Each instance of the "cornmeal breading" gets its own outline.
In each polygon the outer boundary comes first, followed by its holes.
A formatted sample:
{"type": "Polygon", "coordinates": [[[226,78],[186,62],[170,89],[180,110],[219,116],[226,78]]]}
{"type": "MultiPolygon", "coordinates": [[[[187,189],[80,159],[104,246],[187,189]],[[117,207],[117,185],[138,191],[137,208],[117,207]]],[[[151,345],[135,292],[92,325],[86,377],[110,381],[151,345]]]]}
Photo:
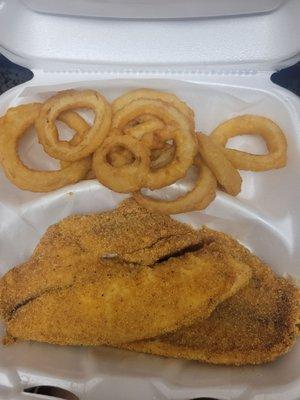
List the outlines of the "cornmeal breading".
{"type": "Polygon", "coordinates": [[[299,302],[299,292],[292,283],[283,278],[276,277],[272,270],[236,241],[227,235],[206,228],[201,231],[206,246],[217,246],[220,252],[230,253],[232,257],[249,265],[252,271],[252,278],[248,284],[233,296],[218,306],[208,319],[199,321],[191,326],[182,328],[177,331],[152,340],[128,344],[123,346],[128,349],[143,352],[166,356],[198,360],[216,364],[233,364],[237,365],[250,364],[258,364],[271,361],[290,350],[299,332],[297,325],[300,313],[299,302]]]}
{"type": "MultiPolygon", "coordinates": [[[[251,273],[248,266],[228,256],[217,253],[212,247],[168,259],[151,267],[147,266],[139,266],[111,261],[88,265],[80,265],[72,271],[72,278],[65,286],[49,289],[20,305],[6,318],[7,334],[14,338],[60,344],[83,345],[115,344],[153,337],[190,324],[200,318],[207,318],[219,303],[233,294],[250,280],[251,273]]],[[[42,275],[35,279],[44,279],[42,275]]],[[[48,268],[52,268],[50,262],[48,268]]]]}
{"type": "Polygon", "coordinates": [[[124,261],[146,265],[154,264],[159,259],[189,247],[201,244],[200,234],[189,226],[178,222],[165,215],[150,212],[140,206],[133,200],[125,200],[117,209],[97,214],[71,216],[48,228],[46,232],[37,246],[31,259],[27,262],[10,270],[0,281],[0,316],[4,317],[21,303],[47,290],[71,284],[73,279],[74,270],[78,270],[78,265],[98,263],[101,257],[114,256],[124,261]]]}
{"type": "Polygon", "coordinates": [[[168,217],[146,211],[131,201],[126,201],[115,211],[89,216],[68,218],[48,230],[31,259],[26,263],[8,272],[0,281],[0,308],[2,317],[6,320],[7,337],[28,340],[45,341],[50,343],[79,345],[118,344],[153,337],[176,330],[200,318],[207,318],[220,302],[232,295],[249,281],[251,273],[247,265],[217,251],[213,247],[202,249],[202,235],[190,227],[175,221],[168,217]],[[112,253],[117,257],[104,257],[112,253]],[[135,263],[129,262],[134,257],[135,263]],[[143,265],[151,262],[151,266],[143,265]]]}
{"type": "Polygon", "coordinates": [[[189,225],[177,222],[168,216],[152,212],[140,206],[131,198],[121,203],[119,207],[113,210],[97,214],[77,215],[66,218],[49,228],[35,249],[33,256],[45,258],[54,254],[62,261],[77,258],[82,259],[96,260],[105,255],[115,254],[125,261],[146,265],[150,265],[160,258],[173,253],[185,247],[200,243],[200,233],[193,229],[189,225]]]}

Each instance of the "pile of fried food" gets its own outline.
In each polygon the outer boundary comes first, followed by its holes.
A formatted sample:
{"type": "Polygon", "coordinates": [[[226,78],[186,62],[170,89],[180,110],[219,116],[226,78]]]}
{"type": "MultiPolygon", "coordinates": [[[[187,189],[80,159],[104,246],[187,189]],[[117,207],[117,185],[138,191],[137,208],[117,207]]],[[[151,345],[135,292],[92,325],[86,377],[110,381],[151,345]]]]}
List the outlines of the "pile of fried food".
{"type": "Polygon", "coordinates": [[[96,178],[100,183],[114,191],[122,193],[131,193],[136,201],[149,209],[167,214],[173,214],[204,209],[215,199],[217,185],[231,196],[236,196],[241,190],[242,179],[238,170],[264,171],[286,166],[287,145],[285,136],[279,126],[265,117],[253,115],[242,115],[226,121],[220,125],[208,136],[195,130],[194,112],[189,106],[173,94],[146,89],[142,89],[125,93],[110,104],[99,92],[91,90],[78,91],[74,90],[62,91],[42,103],[28,104],[9,109],[0,120],[0,162],[8,179],[21,189],[37,192],[48,192],[82,180],[96,178]],[[30,169],[21,162],[18,153],[18,142],[31,126],[35,126],[39,141],[48,155],[60,161],[62,169],[53,171],[39,171],[30,169]],[[174,200],[155,199],[143,193],[142,189],[157,190],[172,184],[184,177],[193,165],[198,169],[197,179],[192,190],[174,200]],[[237,150],[226,148],[227,141],[232,137],[245,134],[258,135],[264,139],[269,153],[262,155],[252,154],[237,150]],[[61,121],[76,132],[70,141],[60,140],[55,121],[61,121]],[[94,124],[90,125],[76,110],[80,108],[86,108],[95,112],[94,124]]]}
{"type": "Polygon", "coordinates": [[[6,344],[18,340],[30,340],[65,345],[105,345],[119,348],[171,357],[191,359],[217,364],[239,365],[265,363],[273,360],[290,350],[300,332],[299,327],[300,320],[299,291],[291,281],[276,276],[268,266],[230,236],[204,227],[198,230],[172,219],[168,216],[148,210],[140,206],[132,198],[121,203],[117,209],[97,214],[71,216],[48,228],[28,262],[9,270],[0,280],[0,315],[6,325],[6,344]]]}

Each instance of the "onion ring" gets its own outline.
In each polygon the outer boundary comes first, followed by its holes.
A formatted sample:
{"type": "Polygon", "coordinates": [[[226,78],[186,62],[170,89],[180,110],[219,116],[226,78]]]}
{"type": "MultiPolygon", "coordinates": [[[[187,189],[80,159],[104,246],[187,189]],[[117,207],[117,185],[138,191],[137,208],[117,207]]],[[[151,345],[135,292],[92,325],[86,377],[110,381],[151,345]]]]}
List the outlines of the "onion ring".
{"type": "Polygon", "coordinates": [[[161,122],[158,118],[154,118],[147,121],[138,124],[131,127],[125,127],[123,130],[125,134],[130,135],[131,135],[136,138],[140,138],[147,133],[151,132],[150,133],[158,131],[162,129],[164,129],[164,125],[162,121],[161,122]]]}
{"type": "Polygon", "coordinates": [[[176,149],[174,145],[170,144],[167,143],[165,147],[166,148],[153,150],[151,153],[150,159],[151,159],[150,167],[152,170],[162,168],[169,164],[174,158],[176,149]]]}
{"type": "Polygon", "coordinates": [[[235,196],[241,191],[242,178],[237,170],[231,163],[227,158],[222,150],[221,146],[214,143],[209,137],[202,133],[198,133],[197,137],[199,144],[199,152],[201,157],[212,172],[223,189],[230,195],[235,196]]]}
{"type": "Polygon", "coordinates": [[[115,167],[121,167],[132,163],[134,160],[133,154],[128,149],[122,148],[116,148],[116,149],[110,152],[109,157],[110,164],[115,167]]]}
{"type": "Polygon", "coordinates": [[[74,136],[69,140],[69,144],[74,146],[79,144],[83,139],[86,131],[90,129],[90,125],[88,123],[81,115],[76,112],[72,111],[65,111],[58,115],[57,119],[69,126],[72,129],[76,132],[74,136]]]}
{"type": "Polygon", "coordinates": [[[83,158],[94,152],[101,144],[109,132],[111,121],[111,108],[105,99],[98,92],[90,90],[81,91],[69,90],[61,92],[47,100],[43,105],[39,116],[36,121],[36,127],[40,143],[43,145],[45,151],[51,156],[57,159],[67,161],[75,161],[83,158]],[[74,145],[66,141],[60,141],[55,123],[56,118],[64,111],[84,107],[91,108],[95,113],[95,118],[93,126],[88,129],[82,139],[78,144],[74,145]]]}
{"type": "Polygon", "coordinates": [[[116,135],[107,137],[101,146],[96,151],[93,156],[93,169],[99,182],[114,191],[122,193],[128,193],[138,190],[142,187],[149,170],[150,160],[150,150],[146,147],[138,140],[130,136],[124,135],[116,135]],[[135,159],[132,164],[116,167],[110,164],[107,158],[112,149],[119,146],[123,147],[133,153],[135,157],[135,159]]]}
{"type": "Polygon", "coordinates": [[[5,132],[1,135],[0,146],[6,149],[0,155],[2,164],[5,174],[9,180],[21,189],[36,192],[48,192],[77,182],[85,176],[90,167],[90,158],[85,158],[74,162],[67,167],[57,171],[45,171],[33,170],[25,166],[19,158],[17,150],[19,140],[34,123],[40,112],[42,105],[38,103],[23,105],[10,109],[6,114],[3,128],[5,132]]]}
{"type": "Polygon", "coordinates": [[[168,200],[158,200],[145,195],[140,192],[133,193],[133,196],[137,203],[144,207],[153,211],[165,214],[175,214],[204,209],[215,199],[216,193],[217,182],[214,176],[208,167],[200,160],[195,160],[195,163],[198,168],[198,177],[194,188],[190,191],[174,200],[166,201],[168,200]]]}
{"type": "MultiPolygon", "coordinates": [[[[167,186],[165,182],[169,182],[174,183],[179,179],[178,176],[182,177],[185,176],[186,172],[192,163],[186,163],[185,160],[186,155],[185,148],[184,137],[179,130],[170,131],[166,130],[160,133],[161,137],[164,141],[171,140],[171,139],[176,143],[171,146],[174,148],[174,151],[172,159],[168,158],[170,162],[165,164],[162,168],[151,168],[144,182],[146,188],[155,189],[167,186]],[[184,165],[184,171],[181,165],[184,165]],[[160,184],[160,182],[164,182],[164,184],[160,184]]],[[[163,161],[167,161],[165,157],[163,161]]]]}
{"type": "Polygon", "coordinates": [[[186,103],[182,101],[175,95],[170,93],[157,91],[150,89],[140,89],[131,91],[124,94],[119,97],[112,102],[112,109],[114,114],[127,105],[133,101],[142,99],[155,100],[159,100],[174,107],[188,119],[192,130],[195,130],[194,115],[193,111],[186,103]]]}
{"type": "Polygon", "coordinates": [[[160,132],[163,132],[161,131],[159,132],[149,132],[144,134],[141,138],[141,139],[146,146],[152,150],[154,150],[163,149],[165,146],[165,142],[162,140],[160,132]]]}
{"type": "MultiPolygon", "coordinates": [[[[69,142],[72,145],[77,145],[82,140],[84,136],[86,131],[90,128],[90,126],[85,119],[81,117],[78,113],[71,111],[65,111],[58,116],[58,120],[59,120],[67,125],[72,129],[76,131],[75,135],[73,137],[69,142]]],[[[84,179],[88,180],[95,179],[95,175],[91,168],[89,170],[84,179]]],[[[60,160],[60,164],[62,168],[69,166],[72,162],[60,160]]],[[[90,168],[92,167],[92,158],[93,157],[89,156],[90,162],[90,168]]]]}
{"type": "Polygon", "coordinates": [[[176,139],[176,154],[173,161],[166,167],[149,173],[146,184],[149,189],[157,189],[171,184],[184,176],[189,168],[192,164],[197,150],[197,145],[194,132],[190,130],[190,125],[186,118],[174,107],[157,100],[147,100],[142,99],[138,100],[134,100],[122,108],[113,115],[112,128],[122,131],[123,127],[127,125],[129,121],[134,119],[143,114],[150,114],[155,116],[162,120],[166,126],[173,126],[174,131],[165,129],[163,135],[169,135],[167,139],[176,139]]]}
{"type": "MultiPolygon", "coordinates": [[[[156,169],[161,168],[165,166],[171,162],[174,157],[176,148],[173,144],[164,143],[164,147],[162,148],[151,150],[150,157],[150,169],[156,169]]],[[[123,149],[120,150],[116,149],[110,153],[109,157],[110,159],[110,163],[114,166],[121,166],[132,163],[133,159],[131,152],[129,150],[123,149]]]]}
{"type": "MultiPolygon", "coordinates": [[[[116,146],[116,148],[110,152],[109,156],[111,165],[114,166],[119,167],[132,163],[134,159],[133,155],[128,149],[121,147],[116,146]]],[[[111,136],[116,135],[120,135],[123,133],[118,129],[112,128],[110,131],[109,135],[111,136]]]]}
{"type": "Polygon", "coordinates": [[[165,129],[164,123],[158,118],[151,115],[144,114],[133,120],[128,123],[123,129],[123,133],[131,135],[136,138],[140,139],[144,138],[144,143],[152,149],[162,149],[165,143],[160,140],[158,135],[160,130],[165,129]]]}
{"type": "MultiPolygon", "coordinates": [[[[133,155],[128,149],[116,146],[116,148],[110,152],[109,156],[109,160],[111,165],[117,167],[119,167],[132,163],[134,159],[133,155]]],[[[112,128],[110,131],[109,136],[120,135],[123,133],[118,129],[112,128]]]]}
{"type": "MultiPolygon", "coordinates": [[[[155,120],[160,122],[161,121],[157,118],[151,115],[144,114],[131,121],[126,125],[124,129],[129,129],[133,127],[148,121],[155,120]]],[[[125,130],[124,133],[126,133],[125,130]]]]}
{"type": "Polygon", "coordinates": [[[271,120],[262,116],[250,115],[243,115],[228,120],[221,124],[214,130],[210,136],[214,142],[224,147],[226,146],[228,140],[233,137],[240,135],[260,135],[265,140],[269,153],[262,155],[257,155],[238,150],[225,148],[224,152],[227,158],[228,158],[235,168],[242,170],[257,171],[263,171],[285,167],[287,160],[287,144],[285,136],[280,127],[271,120]]]}
{"type": "MultiPolygon", "coordinates": [[[[130,131],[128,130],[129,134],[137,139],[141,139],[141,140],[151,151],[150,158],[152,160],[157,159],[161,154],[161,161],[157,161],[160,167],[167,165],[171,161],[173,157],[167,157],[167,155],[163,155],[166,145],[159,135],[159,133],[153,132],[144,133],[141,131],[130,134],[130,131]],[[158,149],[160,153],[155,154],[158,149]]],[[[114,166],[121,166],[129,164],[133,161],[132,153],[128,150],[123,148],[121,149],[116,149],[110,153],[110,163],[114,166]]],[[[115,129],[111,131],[110,135],[117,134],[121,134],[119,130],[115,129]]],[[[173,145],[173,149],[172,153],[174,157],[175,149],[173,145]]],[[[158,168],[158,166],[154,166],[154,168],[158,168]]]]}

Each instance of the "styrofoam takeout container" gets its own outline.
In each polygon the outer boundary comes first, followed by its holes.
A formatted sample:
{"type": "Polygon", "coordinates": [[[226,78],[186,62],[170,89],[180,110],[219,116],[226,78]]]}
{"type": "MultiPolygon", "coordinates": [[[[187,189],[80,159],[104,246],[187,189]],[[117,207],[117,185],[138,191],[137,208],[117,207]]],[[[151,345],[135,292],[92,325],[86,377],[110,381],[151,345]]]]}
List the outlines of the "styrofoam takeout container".
{"type": "MultiPolygon", "coordinates": [[[[272,83],[269,76],[275,69],[290,64],[300,56],[300,0],[232,1],[152,1],[153,7],[149,9],[150,1],[128,1],[62,0],[58,1],[24,0],[0,1],[0,51],[16,62],[33,69],[34,79],[7,92],[0,99],[0,116],[8,107],[34,100],[42,100],[58,90],[65,88],[96,88],[111,100],[127,90],[139,87],[155,88],[174,92],[190,104],[197,115],[197,128],[208,133],[220,122],[233,116],[248,113],[260,114],[272,118],[285,130],[288,141],[288,165],[284,169],[261,173],[243,172],[243,191],[236,199],[219,192],[215,202],[204,211],[180,215],[175,218],[199,226],[203,223],[234,235],[281,274],[299,275],[300,243],[300,129],[300,101],[296,96],[272,83]],[[138,20],[133,18],[147,16],[159,18],[155,20],[138,20]],[[203,18],[184,19],[179,16],[191,16],[203,18]],[[160,20],[161,17],[178,18],[160,20]]],[[[157,357],[104,348],[59,347],[35,343],[19,343],[13,346],[0,348],[0,399],[46,398],[23,393],[23,388],[39,385],[52,385],[68,389],[84,400],[187,399],[199,397],[214,397],[219,399],[262,400],[300,400],[300,344],[296,345],[292,352],[270,365],[239,368],[210,366],[194,362],[157,357]]],[[[10,267],[27,259],[47,226],[72,213],[96,212],[115,207],[124,196],[115,194],[92,181],[85,181],[48,194],[36,194],[19,190],[6,179],[1,170],[0,175],[0,272],[5,273],[10,267]]],[[[53,161],[43,155],[32,133],[22,143],[22,157],[33,165],[53,167],[53,161]]],[[[254,143],[264,150],[260,141],[244,137],[231,143],[252,150],[254,143]]],[[[180,182],[161,194],[166,197],[180,193],[190,182],[180,182]]]]}

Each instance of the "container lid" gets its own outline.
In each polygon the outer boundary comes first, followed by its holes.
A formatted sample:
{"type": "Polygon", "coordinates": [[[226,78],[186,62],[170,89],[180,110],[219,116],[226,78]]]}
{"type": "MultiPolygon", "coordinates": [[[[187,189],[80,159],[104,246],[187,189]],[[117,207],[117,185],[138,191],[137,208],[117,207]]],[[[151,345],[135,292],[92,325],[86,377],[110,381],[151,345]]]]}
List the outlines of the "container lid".
{"type": "MultiPolygon", "coordinates": [[[[239,72],[243,70],[272,70],[292,63],[300,52],[300,26],[299,22],[300,8],[300,0],[284,1],[277,9],[267,12],[235,16],[170,19],[128,19],[72,16],[37,12],[21,0],[5,0],[0,3],[0,50],[12,60],[31,69],[56,70],[88,70],[157,72],[162,71],[176,72],[191,71],[230,71],[239,72]]],[[[67,1],[59,0],[63,4],[67,1]]]]}
{"type": "Polygon", "coordinates": [[[271,11],[283,4],[287,0],[193,0],[126,0],[47,0],[23,0],[23,2],[36,11],[59,14],[72,15],[99,17],[124,18],[174,18],[224,16],[231,15],[238,15],[271,11]]]}

